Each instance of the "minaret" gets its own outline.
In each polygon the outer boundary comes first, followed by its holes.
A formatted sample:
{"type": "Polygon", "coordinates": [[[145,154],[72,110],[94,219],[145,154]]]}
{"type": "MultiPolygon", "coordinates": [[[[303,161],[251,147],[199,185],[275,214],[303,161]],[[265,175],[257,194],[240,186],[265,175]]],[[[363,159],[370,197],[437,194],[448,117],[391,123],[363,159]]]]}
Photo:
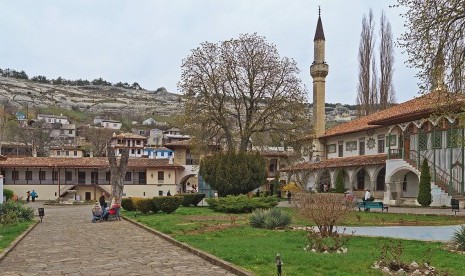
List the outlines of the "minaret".
{"type": "MultiPolygon", "coordinates": [[[[313,79],[313,125],[315,138],[320,138],[325,132],[325,79],[328,74],[329,68],[325,61],[325,38],[321,18],[321,9],[319,9],[319,15],[314,40],[314,60],[310,68],[310,74],[313,79]]],[[[316,140],[314,150],[314,156],[316,155],[323,156],[324,149],[322,144],[316,140]]]]}

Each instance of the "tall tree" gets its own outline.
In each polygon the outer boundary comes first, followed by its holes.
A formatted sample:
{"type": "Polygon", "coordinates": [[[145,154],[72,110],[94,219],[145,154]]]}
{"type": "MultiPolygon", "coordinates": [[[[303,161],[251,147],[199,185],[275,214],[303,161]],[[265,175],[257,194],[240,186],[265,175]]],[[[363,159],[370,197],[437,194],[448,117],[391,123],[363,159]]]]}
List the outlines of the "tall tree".
{"type": "Polygon", "coordinates": [[[279,133],[289,136],[297,136],[306,129],[308,122],[308,107],[305,103],[305,91],[297,75],[299,71],[294,61],[288,58],[281,58],[278,53],[276,47],[257,34],[244,34],[238,38],[216,43],[204,42],[183,60],[181,81],[178,86],[184,95],[185,102],[183,114],[181,120],[187,132],[199,139],[204,145],[212,142],[218,142],[229,150],[245,151],[249,149],[255,135],[266,133],[279,133]]]}
{"type": "Polygon", "coordinates": [[[405,20],[406,31],[401,37],[399,44],[405,49],[409,56],[408,62],[410,66],[419,70],[417,76],[421,79],[423,89],[428,90],[431,88],[430,77],[432,71],[434,70],[435,62],[438,52],[441,51],[444,59],[446,78],[446,85],[449,91],[463,93],[465,90],[465,0],[430,0],[424,1],[402,0],[397,0],[398,6],[402,6],[408,9],[402,15],[405,20]]]}
{"type": "Polygon", "coordinates": [[[125,148],[122,151],[119,157],[116,156],[114,148],[108,143],[107,150],[108,160],[110,165],[111,181],[111,196],[115,198],[117,203],[121,203],[122,195],[123,197],[125,175],[127,170],[127,167],[129,159],[129,149],[125,148]]]}
{"type": "Polygon", "coordinates": [[[360,40],[358,57],[359,61],[359,74],[358,89],[357,102],[359,105],[359,116],[368,115],[376,111],[377,97],[376,83],[376,79],[373,75],[375,65],[374,58],[374,47],[375,43],[374,30],[375,25],[372,8],[367,15],[369,16],[364,15],[362,21],[362,28],[360,40]]]}
{"type": "Polygon", "coordinates": [[[107,144],[113,133],[112,129],[101,128],[95,127],[85,127],[82,131],[81,135],[86,138],[86,141],[90,144],[93,156],[97,157],[101,157],[105,156],[107,148],[107,144]]]}
{"type": "Polygon", "coordinates": [[[379,109],[383,110],[388,108],[390,104],[395,102],[395,92],[393,84],[393,77],[394,51],[393,47],[394,47],[392,35],[391,25],[387,19],[383,10],[382,12],[380,22],[380,36],[379,59],[380,66],[379,89],[379,109]]]}

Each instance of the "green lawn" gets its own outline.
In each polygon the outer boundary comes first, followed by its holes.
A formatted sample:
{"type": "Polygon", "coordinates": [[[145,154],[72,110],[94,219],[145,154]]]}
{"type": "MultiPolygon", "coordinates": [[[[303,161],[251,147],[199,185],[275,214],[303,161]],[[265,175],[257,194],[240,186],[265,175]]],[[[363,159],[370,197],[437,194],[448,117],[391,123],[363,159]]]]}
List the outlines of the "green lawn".
{"type": "MultiPolygon", "coordinates": [[[[124,212],[125,215],[162,232],[169,234],[176,239],[208,252],[221,258],[253,272],[257,275],[275,275],[274,256],[279,252],[283,259],[283,275],[382,275],[377,271],[370,268],[374,261],[379,259],[381,244],[393,242],[393,239],[358,237],[353,237],[347,246],[349,251],[347,254],[317,254],[303,251],[306,241],[306,231],[256,229],[246,225],[249,214],[233,215],[214,212],[204,207],[195,207],[185,208],[181,207],[173,214],[140,215],[135,212],[124,212]]],[[[463,264],[465,256],[451,253],[442,249],[443,244],[438,243],[415,241],[403,241],[405,251],[403,260],[410,262],[414,260],[420,263],[426,260],[431,261],[432,265],[443,271],[447,271],[453,275],[459,275],[463,270],[463,264]]],[[[417,225],[439,225],[464,223],[463,219],[453,217],[425,216],[360,212],[355,212],[346,221],[345,225],[378,225],[399,223],[399,221],[419,223],[417,225]]],[[[290,212],[294,218],[294,225],[309,225],[309,223],[297,217],[293,209],[283,208],[286,212],[290,212]]]]}
{"type": "Polygon", "coordinates": [[[0,228],[0,252],[4,250],[6,248],[20,235],[32,224],[36,222],[34,221],[30,221],[32,222],[23,222],[11,225],[4,226],[3,228],[0,228]]]}

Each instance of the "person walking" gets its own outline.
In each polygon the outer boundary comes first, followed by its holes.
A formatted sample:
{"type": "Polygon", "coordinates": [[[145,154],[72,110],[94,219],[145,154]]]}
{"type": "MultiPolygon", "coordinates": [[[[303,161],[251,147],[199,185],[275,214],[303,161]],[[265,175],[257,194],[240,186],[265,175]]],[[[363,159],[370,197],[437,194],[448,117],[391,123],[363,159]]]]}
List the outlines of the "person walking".
{"type": "Polygon", "coordinates": [[[28,203],[29,203],[31,194],[30,195],[30,191],[27,191],[26,196],[27,194],[26,201],[28,203]]]}
{"type": "Polygon", "coordinates": [[[36,196],[37,198],[37,194],[34,189],[30,194],[32,201],[33,202],[35,202],[36,196]]]}
{"type": "Polygon", "coordinates": [[[105,212],[106,208],[105,196],[103,192],[99,198],[99,203],[103,212],[104,210],[105,212]]]}

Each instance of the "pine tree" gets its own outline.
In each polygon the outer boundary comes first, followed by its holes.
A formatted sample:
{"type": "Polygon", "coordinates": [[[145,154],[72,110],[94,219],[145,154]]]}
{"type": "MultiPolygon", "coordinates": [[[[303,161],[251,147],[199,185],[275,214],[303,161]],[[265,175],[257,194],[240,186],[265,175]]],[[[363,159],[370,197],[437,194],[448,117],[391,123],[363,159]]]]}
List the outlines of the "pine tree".
{"type": "Polygon", "coordinates": [[[344,172],[343,170],[339,170],[336,179],[336,193],[344,193],[345,191],[344,176],[344,172]]]}
{"type": "Polygon", "coordinates": [[[431,179],[428,162],[425,158],[422,164],[420,180],[419,191],[417,199],[418,203],[422,205],[424,207],[426,207],[430,205],[432,201],[431,192],[431,179]]]}

